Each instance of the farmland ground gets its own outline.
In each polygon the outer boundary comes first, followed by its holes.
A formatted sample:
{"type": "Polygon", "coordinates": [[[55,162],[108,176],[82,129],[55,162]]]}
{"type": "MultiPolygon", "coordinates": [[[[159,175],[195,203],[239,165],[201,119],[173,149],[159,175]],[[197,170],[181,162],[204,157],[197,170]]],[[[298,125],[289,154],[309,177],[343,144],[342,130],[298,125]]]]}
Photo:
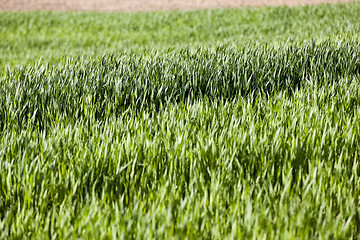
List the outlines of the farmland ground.
{"type": "Polygon", "coordinates": [[[267,239],[360,239],[360,94],[360,3],[353,3],[296,7],[270,7],[185,11],[127,12],[0,12],[0,239],[267,239]]]}
{"type": "Polygon", "coordinates": [[[352,2],[355,0],[99,0],[81,0],[77,1],[69,0],[0,0],[0,10],[10,11],[11,10],[19,11],[36,10],[58,10],[62,11],[75,10],[98,11],[143,11],[166,10],[175,10],[184,9],[188,10],[193,9],[206,9],[230,7],[238,7],[249,6],[253,7],[264,6],[272,6],[285,5],[290,6],[316,4],[327,3],[348,2],[352,2]]]}

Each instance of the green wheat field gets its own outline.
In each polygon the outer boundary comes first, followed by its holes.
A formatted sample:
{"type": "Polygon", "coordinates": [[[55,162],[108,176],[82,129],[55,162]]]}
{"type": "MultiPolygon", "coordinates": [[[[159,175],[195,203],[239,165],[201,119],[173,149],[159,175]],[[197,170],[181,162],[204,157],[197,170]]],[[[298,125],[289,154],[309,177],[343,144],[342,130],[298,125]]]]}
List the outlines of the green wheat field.
{"type": "Polygon", "coordinates": [[[0,239],[360,239],[360,2],[355,3],[298,7],[275,7],[139,13],[47,12],[0,12],[0,239]]]}

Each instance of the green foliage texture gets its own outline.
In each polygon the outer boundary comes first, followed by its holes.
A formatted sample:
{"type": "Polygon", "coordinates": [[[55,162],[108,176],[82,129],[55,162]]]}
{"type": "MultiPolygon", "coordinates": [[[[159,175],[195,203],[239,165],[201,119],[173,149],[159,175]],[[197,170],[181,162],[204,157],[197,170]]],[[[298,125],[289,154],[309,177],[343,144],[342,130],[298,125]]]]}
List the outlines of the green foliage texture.
{"type": "Polygon", "coordinates": [[[54,12],[0,13],[0,239],[210,239],[358,239],[360,232],[360,33],[360,3],[284,8],[271,8],[134,13],[58,13],[54,12]]]}

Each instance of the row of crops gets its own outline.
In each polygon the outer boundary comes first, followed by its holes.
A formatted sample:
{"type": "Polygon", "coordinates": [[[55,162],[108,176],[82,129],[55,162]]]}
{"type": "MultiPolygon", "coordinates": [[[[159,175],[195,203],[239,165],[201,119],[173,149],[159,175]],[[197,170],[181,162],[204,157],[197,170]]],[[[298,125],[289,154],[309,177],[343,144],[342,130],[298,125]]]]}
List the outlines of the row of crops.
{"type": "MultiPolygon", "coordinates": [[[[0,41],[0,48],[5,52],[0,61],[0,239],[44,238],[149,239],[153,238],[226,239],[357,239],[360,232],[360,169],[359,165],[360,125],[360,56],[358,3],[309,7],[197,11],[193,12],[112,14],[80,13],[0,13],[0,19],[17,16],[13,24],[2,20],[4,37],[0,41]],[[204,16],[222,16],[225,20],[214,31],[228,25],[225,15],[230,13],[229,18],[253,21],[251,15],[267,18],[275,13],[283,18],[274,22],[286,30],[271,34],[259,31],[256,38],[270,39],[269,43],[255,41],[254,35],[231,41],[231,45],[224,45],[221,38],[213,38],[210,45],[205,41],[185,47],[179,46],[170,49],[142,46],[129,51],[125,48],[114,49],[103,42],[104,36],[97,37],[104,48],[101,54],[78,45],[69,45],[69,57],[61,56],[61,52],[46,45],[45,50],[30,46],[25,36],[10,43],[9,37],[21,33],[20,29],[33,29],[49,33],[59,27],[54,19],[72,15],[68,21],[86,22],[93,15],[96,27],[103,18],[102,29],[111,28],[114,19],[128,19],[127,34],[134,19],[156,19],[148,24],[150,29],[160,19],[170,19],[184,29],[191,27],[188,19],[197,19],[206,26],[204,16]],[[288,31],[289,12],[312,13],[293,22],[306,27],[308,37],[288,31]],[[323,35],[316,30],[321,21],[310,31],[307,24],[312,18],[322,20],[333,27],[323,35]],[[26,52],[43,57],[34,61],[33,56],[21,58],[19,52],[10,53],[9,48],[19,49],[21,41],[26,52]],[[343,13],[330,18],[329,13],[343,13]],[[49,18],[45,25],[43,14],[49,18]],[[291,37],[297,41],[282,40],[291,37]]],[[[272,23],[254,23],[254,28],[269,29],[272,23]]],[[[236,25],[229,25],[228,34],[235,33],[236,25]]],[[[120,41],[116,33],[107,38],[120,41]]]]}

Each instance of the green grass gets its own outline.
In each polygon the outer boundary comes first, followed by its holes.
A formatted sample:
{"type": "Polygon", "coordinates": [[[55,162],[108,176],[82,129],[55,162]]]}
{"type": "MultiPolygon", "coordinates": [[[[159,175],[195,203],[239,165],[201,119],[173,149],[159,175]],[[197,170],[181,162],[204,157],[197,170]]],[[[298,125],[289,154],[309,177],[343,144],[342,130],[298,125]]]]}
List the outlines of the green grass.
{"type": "Polygon", "coordinates": [[[359,40],[360,24],[360,3],[288,8],[281,7],[271,8],[219,10],[207,10],[188,12],[118,13],[92,13],[76,12],[64,13],[42,12],[18,13],[0,13],[0,66],[36,63],[41,56],[46,62],[58,63],[65,56],[76,56],[84,55],[91,56],[118,51],[130,51],[141,52],[145,49],[155,49],[163,51],[189,47],[195,49],[200,46],[225,45],[233,45],[241,48],[249,43],[275,45],[287,41],[301,42],[305,40],[313,40],[353,38],[359,40]]]}
{"type": "Polygon", "coordinates": [[[289,96],[297,89],[309,81],[316,81],[320,83],[330,83],[344,77],[351,77],[360,73],[360,45],[356,42],[350,41],[336,44],[329,42],[325,42],[321,44],[305,43],[300,46],[292,45],[281,48],[257,48],[251,47],[240,50],[219,48],[214,51],[200,48],[193,53],[188,50],[162,55],[133,55],[123,54],[104,56],[88,61],[80,59],[67,61],[56,67],[46,64],[42,64],[27,68],[23,67],[5,71],[1,83],[0,94],[0,126],[21,130],[27,126],[47,129],[61,117],[74,121],[80,119],[93,118],[99,121],[104,121],[109,117],[113,115],[117,116],[123,112],[130,111],[136,113],[149,109],[155,112],[162,106],[172,103],[179,103],[199,101],[205,98],[211,102],[219,100],[230,100],[235,99],[239,96],[251,96],[255,99],[261,93],[266,96],[271,96],[281,90],[288,91],[289,96]]]}
{"type": "Polygon", "coordinates": [[[9,24],[1,41],[18,50],[22,47],[31,55],[22,57],[20,52],[10,50],[1,56],[0,91],[0,239],[82,238],[159,239],[166,238],[185,239],[358,239],[360,232],[360,181],[359,177],[360,113],[360,55],[358,15],[359,3],[297,8],[271,8],[182,12],[128,13],[0,13],[0,25],[9,24]],[[24,29],[37,29],[39,33],[33,35],[34,45],[29,44],[30,34],[9,40],[24,29]],[[124,28],[122,33],[112,30],[120,21],[128,21],[124,28]],[[57,40],[65,26],[69,26],[72,34],[57,40]],[[91,28],[86,30],[70,22],[91,23],[91,28]],[[133,44],[141,34],[152,40],[133,44]],[[168,34],[171,29],[178,29],[179,39],[168,34]],[[40,40],[42,31],[49,40],[43,46],[40,40]],[[193,26],[200,28],[193,32],[193,40],[187,39],[193,26]],[[221,27],[229,32],[214,36],[221,27]],[[245,34],[245,24],[253,33],[245,34]],[[158,22],[167,20],[168,28],[158,22]],[[95,44],[101,45],[101,50],[94,49],[95,44]],[[215,24],[214,29],[210,28],[209,20],[215,24]],[[90,34],[91,31],[110,34],[90,34]],[[81,39],[88,39],[88,43],[81,43],[81,39]]]}

